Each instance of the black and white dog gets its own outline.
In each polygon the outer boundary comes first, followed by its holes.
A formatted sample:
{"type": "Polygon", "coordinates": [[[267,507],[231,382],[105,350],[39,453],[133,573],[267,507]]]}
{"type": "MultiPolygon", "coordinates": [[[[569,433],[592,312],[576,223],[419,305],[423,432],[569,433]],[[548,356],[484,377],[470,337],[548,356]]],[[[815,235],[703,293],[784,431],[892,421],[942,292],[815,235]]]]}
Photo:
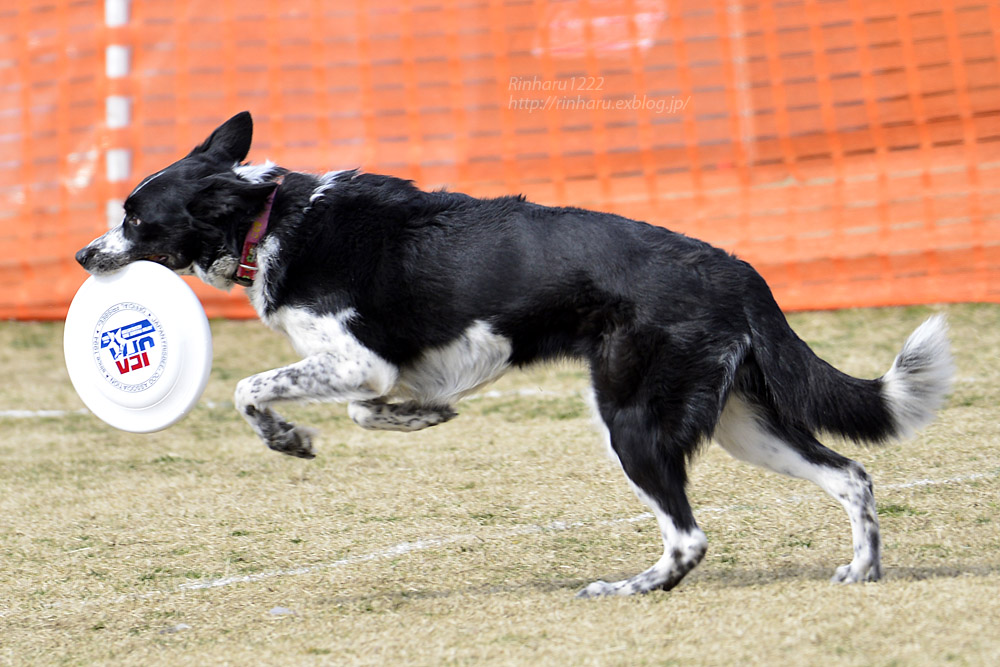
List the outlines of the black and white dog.
{"type": "Polygon", "coordinates": [[[871,444],[909,435],[930,421],[948,391],[953,370],[943,317],[930,318],[909,337],[888,373],[876,380],[855,379],[822,362],[790,328],[764,280],[750,265],[710,245],[661,228],[606,213],[536,205],[514,196],[486,200],[450,192],[423,192],[400,178],[345,171],[316,176],[274,166],[243,164],[251,144],[252,120],[245,111],[226,122],[182,159],[143,180],[124,201],[124,221],[77,253],[77,261],[92,274],[110,273],[136,260],[151,260],[225,290],[242,283],[262,321],[287,335],[302,361],[240,380],[235,391],[235,406],[269,448],[294,456],[313,458],[312,430],[286,422],[271,409],[274,402],[299,400],[347,402],[350,417],[363,428],[413,431],[455,418],[454,402],[516,366],[565,357],[584,359],[590,366],[595,406],[610,447],[640,499],[654,511],[662,535],[664,554],[650,569],[623,581],[590,583],[581,596],[629,594],[672,588],[703,558],[707,546],[685,494],[686,465],[698,448],[712,438],[736,458],[815,483],[844,506],[853,530],[853,561],[835,571],[834,582],[862,582],[880,578],[880,538],[871,481],[861,465],[821,445],[815,434],[824,431],[871,444]]]}

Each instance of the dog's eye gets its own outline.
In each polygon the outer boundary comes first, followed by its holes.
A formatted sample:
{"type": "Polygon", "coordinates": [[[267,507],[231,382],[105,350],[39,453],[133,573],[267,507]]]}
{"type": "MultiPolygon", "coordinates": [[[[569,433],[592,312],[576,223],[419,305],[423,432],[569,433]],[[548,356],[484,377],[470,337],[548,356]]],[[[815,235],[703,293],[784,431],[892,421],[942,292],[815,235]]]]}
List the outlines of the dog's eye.
{"type": "Polygon", "coordinates": [[[131,215],[126,215],[125,222],[129,225],[134,226],[138,226],[141,224],[141,220],[137,216],[131,215]]]}

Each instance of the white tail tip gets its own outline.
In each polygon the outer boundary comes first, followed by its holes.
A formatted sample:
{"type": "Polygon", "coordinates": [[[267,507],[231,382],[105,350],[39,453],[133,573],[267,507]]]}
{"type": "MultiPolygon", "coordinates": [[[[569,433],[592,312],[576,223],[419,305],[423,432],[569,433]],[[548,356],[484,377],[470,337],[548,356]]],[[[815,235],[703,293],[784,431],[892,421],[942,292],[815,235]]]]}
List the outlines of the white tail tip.
{"type": "Polygon", "coordinates": [[[889,371],[882,378],[884,395],[895,419],[897,437],[909,437],[932,421],[950,391],[954,372],[954,364],[950,350],[946,317],[940,314],[930,318],[920,325],[907,339],[889,371]]]}

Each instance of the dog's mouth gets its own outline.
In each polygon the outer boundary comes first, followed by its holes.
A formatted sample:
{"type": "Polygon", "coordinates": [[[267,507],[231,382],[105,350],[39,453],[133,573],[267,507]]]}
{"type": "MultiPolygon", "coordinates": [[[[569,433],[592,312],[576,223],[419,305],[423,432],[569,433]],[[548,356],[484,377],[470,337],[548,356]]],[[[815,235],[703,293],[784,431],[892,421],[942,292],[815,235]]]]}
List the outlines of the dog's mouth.
{"type": "Polygon", "coordinates": [[[174,271],[179,265],[179,261],[175,256],[167,254],[153,254],[144,257],[143,259],[162,265],[174,271]]]}

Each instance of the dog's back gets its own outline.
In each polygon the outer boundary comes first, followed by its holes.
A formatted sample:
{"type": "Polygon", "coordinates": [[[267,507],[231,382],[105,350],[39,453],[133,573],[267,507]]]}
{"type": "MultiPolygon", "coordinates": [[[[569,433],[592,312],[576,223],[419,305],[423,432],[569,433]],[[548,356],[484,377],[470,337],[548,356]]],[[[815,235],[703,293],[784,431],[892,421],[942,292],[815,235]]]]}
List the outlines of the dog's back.
{"type": "Polygon", "coordinates": [[[476,321],[485,321],[513,341],[513,364],[523,364],[557,356],[581,356],[588,359],[597,353],[603,337],[623,326],[656,327],[701,341],[705,330],[713,331],[712,340],[747,332],[730,315],[746,296],[746,275],[754,270],[715,247],[665,229],[613,215],[580,209],[544,207],[515,196],[481,200],[457,193],[420,191],[407,181],[377,175],[343,174],[291,234],[297,236],[308,229],[308,242],[283,242],[282,263],[298,274],[283,301],[348,302],[372,322],[383,322],[396,332],[376,332],[359,321],[357,331],[365,342],[395,363],[405,363],[426,348],[446,344],[476,321]]]}

